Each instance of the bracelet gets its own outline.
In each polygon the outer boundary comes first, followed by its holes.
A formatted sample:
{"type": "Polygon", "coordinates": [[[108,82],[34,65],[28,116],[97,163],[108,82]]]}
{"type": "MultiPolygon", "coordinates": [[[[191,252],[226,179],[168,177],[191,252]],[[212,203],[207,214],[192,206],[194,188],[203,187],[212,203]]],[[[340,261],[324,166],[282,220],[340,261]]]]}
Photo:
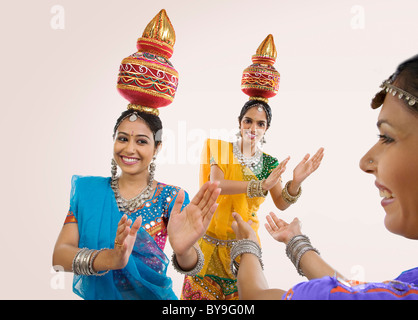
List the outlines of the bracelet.
{"type": "Polygon", "coordinates": [[[286,254],[292,262],[301,276],[305,276],[303,272],[300,267],[300,261],[304,253],[309,251],[313,251],[320,255],[319,251],[311,245],[310,240],[306,235],[297,235],[292,238],[288,243],[286,247],[286,254]]]}
{"type": "Polygon", "coordinates": [[[98,276],[102,276],[106,274],[110,271],[109,269],[100,273],[101,272],[96,272],[93,268],[93,263],[99,252],[103,251],[108,249],[104,248],[99,250],[90,249],[86,248],[81,248],[83,249],[78,250],[72,261],[72,269],[75,275],[82,275],[89,276],[93,275],[98,276]]]}
{"type": "Polygon", "coordinates": [[[249,253],[255,255],[259,260],[262,269],[264,269],[264,265],[262,261],[262,254],[261,247],[254,241],[247,239],[241,239],[243,240],[238,240],[233,246],[230,253],[231,259],[230,266],[231,272],[236,278],[238,273],[239,268],[239,264],[236,260],[236,258],[244,253],[249,253]]]}
{"type": "Polygon", "coordinates": [[[176,257],[176,253],[174,252],[173,251],[172,257],[172,261],[174,269],[178,272],[187,276],[194,276],[198,274],[203,268],[204,264],[204,256],[202,251],[201,250],[200,246],[193,246],[197,254],[197,261],[196,266],[192,269],[188,271],[184,271],[179,265],[176,257]]]}
{"type": "Polygon", "coordinates": [[[288,188],[292,180],[289,180],[286,184],[284,188],[282,190],[282,197],[284,201],[290,204],[294,204],[298,199],[300,196],[302,192],[302,190],[301,186],[300,186],[296,195],[294,196],[290,195],[288,188]]]}
{"type": "Polygon", "coordinates": [[[262,185],[265,179],[261,180],[250,180],[247,187],[247,195],[249,198],[260,197],[266,197],[268,193],[267,191],[263,190],[262,185]]]}

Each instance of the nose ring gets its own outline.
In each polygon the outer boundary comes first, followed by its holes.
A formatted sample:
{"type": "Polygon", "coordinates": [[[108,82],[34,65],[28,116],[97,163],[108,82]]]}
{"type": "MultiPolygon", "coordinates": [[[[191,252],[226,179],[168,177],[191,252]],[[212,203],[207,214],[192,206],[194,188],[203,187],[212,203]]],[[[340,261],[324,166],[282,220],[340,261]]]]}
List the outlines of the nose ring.
{"type": "Polygon", "coordinates": [[[369,160],[370,165],[372,162],[373,164],[373,160],[369,160]]]}

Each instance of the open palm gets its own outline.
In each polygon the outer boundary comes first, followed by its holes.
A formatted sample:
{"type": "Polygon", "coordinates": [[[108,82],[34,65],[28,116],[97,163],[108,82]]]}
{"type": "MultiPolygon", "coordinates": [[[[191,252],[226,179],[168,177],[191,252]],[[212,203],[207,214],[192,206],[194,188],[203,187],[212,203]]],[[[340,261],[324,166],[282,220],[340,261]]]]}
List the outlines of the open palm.
{"type": "Polygon", "coordinates": [[[305,156],[302,160],[295,168],[293,172],[293,181],[298,185],[299,185],[311,174],[316,170],[317,170],[322,160],[324,153],[324,149],[320,148],[313,157],[309,159],[310,155],[306,154],[305,156]]]}
{"type": "Polygon", "coordinates": [[[269,213],[271,214],[266,217],[268,222],[265,226],[270,235],[276,240],[283,243],[287,244],[290,240],[292,238],[297,235],[301,235],[301,224],[299,219],[295,218],[290,224],[279,218],[272,212],[269,213]]]}
{"type": "Polygon", "coordinates": [[[138,231],[141,226],[142,221],[142,217],[137,218],[134,223],[129,219],[125,213],[119,221],[115,241],[115,245],[112,251],[113,262],[114,266],[113,269],[120,269],[124,268],[127,264],[130,256],[132,252],[134,244],[136,240],[138,231]]]}

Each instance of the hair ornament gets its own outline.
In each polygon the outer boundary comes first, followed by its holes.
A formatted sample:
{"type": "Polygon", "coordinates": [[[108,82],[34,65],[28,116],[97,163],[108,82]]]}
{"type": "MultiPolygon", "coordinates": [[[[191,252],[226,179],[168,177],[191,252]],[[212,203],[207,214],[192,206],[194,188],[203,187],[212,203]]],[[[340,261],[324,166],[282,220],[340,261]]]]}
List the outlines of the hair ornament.
{"type": "Polygon", "coordinates": [[[413,105],[418,104],[418,98],[406,91],[392,84],[391,77],[387,80],[383,81],[383,83],[379,87],[383,89],[373,98],[371,105],[374,110],[382,105],[386,95],[388,93],[392,94],[392,96],[396,97],[401,100],[402,99],[410,106],[415,106],[413,105]]]}

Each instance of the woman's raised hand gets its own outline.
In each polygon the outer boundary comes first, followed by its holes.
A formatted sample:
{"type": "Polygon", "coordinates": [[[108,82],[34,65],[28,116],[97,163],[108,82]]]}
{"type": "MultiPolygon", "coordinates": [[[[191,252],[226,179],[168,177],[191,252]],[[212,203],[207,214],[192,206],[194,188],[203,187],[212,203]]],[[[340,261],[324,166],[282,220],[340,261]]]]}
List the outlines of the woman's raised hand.
{"type": "Polygon", "coordinates": [[[286,166],[290,158],[291,157],[288,157],[284,160],[272,171],[267,179],[265,179],[262,186],[264,190],[268,191],[274,187],[280,180],[280,178],[283,173],[286,169],[286,166]]]}
{"type": "Polygon", "coordinates": [[[216,201],[222,189],[218,188],[219,182],[217,181],[215,182],[208,182],[203,185],[189,204],[181,211],[181,209],[185,195],[183,190],[180,190],[178,194],[171,213],[167,229],[169,240],[174,252],[179,255],[181,255],[192,247],[205,233],[208,227],[212,217],[217,207],[216,201]]]}
{"type": "Polygon", "coordinates": [[[318,168],[322,160],[324,153],[324,148],[320,148],[311,159],[309,153],[305,155],[305,156],[302,160],[295,168],[293,172],[293,181],[296,185],[300,186],[303,181],[318,168]]]}
{"type": "Polygon", "coordinates": [[[127,264],[130,256],[132,252],[133,248],[137,235],[137,233],[142,223],[142,216],[138,217],[133,224],[131,220],[127,218],[125,213],[119,221],[115,239],[114,248],[112,251],[112,270],[120,269],[124,268],[127,264]]]}
{"type": "Polygon", "coordinates": [[[251,226],[252,222],[252,220],[245,222],[239,214],[235,212],[232,213],[232,214],[235,221],[233,221],[231,226],[236,236],[237,241],[238,240],[247,239],[252,240],[258,243],[258,239],[256,234],[254,230],[251,226]]]}
{"type": "Polygon", "coordinates": [[[273,212],[270,212],[270,215],[267,216],[267,222],[265,226],[270,235],[276,240],[283,243],[287,244],[294,236],[302,234],[301,231],[301,223],[298,218],[294,218],[294,220],[289,224],[276,216],[273,212]]]}

